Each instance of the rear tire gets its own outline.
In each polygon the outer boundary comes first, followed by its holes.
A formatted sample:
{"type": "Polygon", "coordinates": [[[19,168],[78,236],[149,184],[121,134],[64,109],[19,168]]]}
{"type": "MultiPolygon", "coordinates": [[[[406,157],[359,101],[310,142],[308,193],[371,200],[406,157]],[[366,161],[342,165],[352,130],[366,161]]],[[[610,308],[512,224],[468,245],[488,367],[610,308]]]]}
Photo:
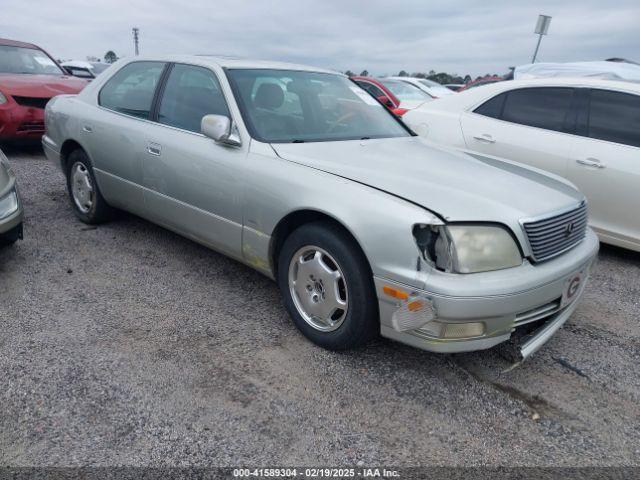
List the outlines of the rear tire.
{"type": "Polygon", "coordinates": [[[67,187],[71,203],[75,214],[83,222],[89,224],[99,224],[107,221],[113,218],[115,210],[107,204],[101,193],[95,178],[93,167],[89,158],[83,150],[77,149],[70,154],[67,161],[67,169],[66,173],[67,181],[67,187]]]}
{"type": "Polygon", "coordinates": [[[315,222],[303,226],[294,231],[285,241],[278,258],[278,282],[286,308],[298,329],[310,340],[317,345],[330,350],[346,350],[364,345],[379,333],[379,314],[372,273],[366,258],[357,244],[342,228],[329,222],[315,222]]]}

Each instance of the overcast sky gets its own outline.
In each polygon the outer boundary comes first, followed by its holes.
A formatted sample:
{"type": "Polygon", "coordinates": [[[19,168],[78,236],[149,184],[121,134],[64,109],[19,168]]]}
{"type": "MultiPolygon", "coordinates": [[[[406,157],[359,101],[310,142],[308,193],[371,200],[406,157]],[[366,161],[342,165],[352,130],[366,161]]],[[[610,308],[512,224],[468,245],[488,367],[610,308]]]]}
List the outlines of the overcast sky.
{"type": "Polygon", "coordinates": [[[553,16],[548,36],[543,39],[538,61],[566,61],[599,60],[615,56],[640,60],[640,0],[605,1],[585,0],[520,1],[464,0],[366,0],[233,0],[111,0],[102,2],[87,0],[0,0],[0,36],[35,43],[46,49],[56,58],[84,60],[88,54],[102,58],[107,50],[113,50],[120,56],[131,56],[133,52],[131,27],[140,27],[140,53],[207,53],[296,62],[340,70],[351,69],[357,73],[366,68],[373,74],[396,74],[401,68],[410,72],[434,70],[476,76],[488,73],[505,73],[508,67],[530,62],[536,40],[533,32],[538,13],[553,16]]]}

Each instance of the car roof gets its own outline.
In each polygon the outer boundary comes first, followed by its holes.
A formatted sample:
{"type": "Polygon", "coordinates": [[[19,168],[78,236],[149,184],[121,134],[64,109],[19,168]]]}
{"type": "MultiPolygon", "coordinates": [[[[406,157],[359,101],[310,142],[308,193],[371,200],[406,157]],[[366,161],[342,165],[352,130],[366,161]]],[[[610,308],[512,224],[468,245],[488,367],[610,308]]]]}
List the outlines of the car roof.
{"type": "Polygon", "coordinates": [[[640,91],[640,83],[635,82],[584,77],[552,77],[548,78],[524,79],[514,80],[510,80],[493,84],[495,88],[501,88],[505,86],[509,89],[512,87],[541,86],[562,86],[585,87],[594,87],[640,91]]]}
{"type": "Polygon", "coordinates": [[[640,95],[640,83],[599,79],[579,77],[580,78],[555,77],[553,78],[517,80],[508,80],[492,83],[461,91],[453,95],[449,95],[440,99],[436,102],[430,102],[421,107],[428,110],[457,111],[466,110],[500,93],[520,88],[537,87],[582,87],[629,92],[640,95]]]}
{"type": "Polygon", "coordinates": [[[130,61],[161,61],[166,62],[206,64],[215,65],[224,68],[235,69],[239,68],[248,69],[267,69],[288,70],[335,74],[342,75],[341,73],[327,69],[305,65],[274,61],[256,60],[220,55],[160,55],[156,56],[142,56],[126,58],[130,61]]]}
{"type": "Polygon", "coordinates": [[[26,48],[41,50],[40,47],[39,47],[34,44],[18,41],[4,38],[0,38],[0,45],[5,46],[10,46],[26,48]]]}

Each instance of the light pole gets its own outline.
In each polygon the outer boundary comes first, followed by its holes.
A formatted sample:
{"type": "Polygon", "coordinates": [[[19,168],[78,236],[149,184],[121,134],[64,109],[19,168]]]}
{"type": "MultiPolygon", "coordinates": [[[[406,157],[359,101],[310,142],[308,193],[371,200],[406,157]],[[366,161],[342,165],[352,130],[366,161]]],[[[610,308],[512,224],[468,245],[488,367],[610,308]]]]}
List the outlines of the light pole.
{"type": "Polygon", "coordinates": [[[535,63],[542,37],[542,36],[547,34],[548,30],[551,20],[552,16],[543,15],[539,15],[534,33],[539,35],[537,43],[533,56],[531,63],[535,63]]]}
{"type": "Polygon", "coordinates": [[[133,33],[134,47],[135,55],[138,56],[139,54],[139,28],[135,27],[132,29],[133,33]]]}

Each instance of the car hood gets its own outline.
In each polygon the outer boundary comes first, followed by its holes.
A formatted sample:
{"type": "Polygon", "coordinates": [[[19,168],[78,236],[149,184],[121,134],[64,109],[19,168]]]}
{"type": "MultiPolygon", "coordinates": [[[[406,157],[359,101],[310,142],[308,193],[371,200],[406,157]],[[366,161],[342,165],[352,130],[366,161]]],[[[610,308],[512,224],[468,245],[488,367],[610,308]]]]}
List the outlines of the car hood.
{"type": "Polygon", "coordinates": [[[404,109],[411,110],[417,108],[423,104],[429,101],[430,100],[402,100],[404,101],[400,101],[399,107],[404,109]]]}
{"type": "Polygon", "coordinates": [[[0,73],[0,92],[14,96],[18,96],[44,98],[50,98],[57,95],[64,94],[75,94],[81,91],[88,83],[84,80],[64,75],[43,75],[21,74],[4,74],[0,73]]]}
{"type": "Polygon", "coordinates": [[[527,167],[487,157],[478,157],[437,147],[418,137],[354,141],[272,144],[275,151],[282,158],[352,180],[386,192],[419,205],[439,215],[447,221],[484,221],[513,224],[522,219],[540,216],[573,206],[584,199],[583,195],[564,181],[527,167]]]}

